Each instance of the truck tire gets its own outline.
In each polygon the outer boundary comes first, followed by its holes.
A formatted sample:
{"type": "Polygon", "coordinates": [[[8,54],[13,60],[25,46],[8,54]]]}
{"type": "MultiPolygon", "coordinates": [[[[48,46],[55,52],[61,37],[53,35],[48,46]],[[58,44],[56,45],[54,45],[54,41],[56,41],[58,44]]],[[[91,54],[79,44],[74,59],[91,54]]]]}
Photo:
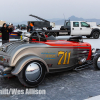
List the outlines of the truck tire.
{"type": "Polygon", "coordinates": [[[68,35],[70,35],[70,32],[68,32],[68,35]]]}
{"type": "Polygon", "coordinates": [[[40,84],[43,80],[45,76],[45,70],[46,72],[45,68],[46,69],[43,63],[36,61],[32,61],[30,62],[24,66],[23,70],[18,74],[18,78],[19,80],[24,86],[29,87],[35,87],[40,84]]]}
{"type": "Polygon", "coordinates": [[[59,32],[57,32],[57,36],[59,36],[59,32]]]}
{"type": "Polygon", "coordinates": [[[96,55],[95,55],[93,59],[93,66],[95,70],[100,70],[100,53],[96,55]]]}
{"type": "Polygon", "coordinates": [[[60,30],[65,30],[64,27],[65,26],[61,26],[60,30]]]}
{"type": "Polygon", "coordinates": [[[48,36],[48,37],[52,35],[55,37],[57,36],[57,33],[52,32],[47,34],[48,36]]]}
{"type": "Polygon", "coordinates": [[[92,33],[94,34],[92,35],[94,39],[98,39],[99,37],[99,33],[100,32],[96,31],[92,33]]]}
{"type": "Polygon", "coordinates": [[[87,36],[85,37],[90,38],[92,36],[87,36]]]}

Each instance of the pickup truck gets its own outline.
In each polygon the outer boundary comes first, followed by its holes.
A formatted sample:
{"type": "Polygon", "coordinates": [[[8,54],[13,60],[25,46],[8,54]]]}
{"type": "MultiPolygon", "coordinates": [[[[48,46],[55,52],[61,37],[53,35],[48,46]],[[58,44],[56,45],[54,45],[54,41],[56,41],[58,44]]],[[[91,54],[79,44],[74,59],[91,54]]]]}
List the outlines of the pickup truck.
{"type": "Polygon", "coordinates": [[[75,35],[77,36],[78,35],[86,36],[88,38],[93,37],[94,39],[98,39],[99,37],[100,31],[100,27],[96,26],[92,26],[86,22],[82,21],[65,21],[64,26],[61,26],[60,30],[67,30],[65,31],[69,30],[71,32],[68,32],[68,35],[76,36],[75,35]]]}

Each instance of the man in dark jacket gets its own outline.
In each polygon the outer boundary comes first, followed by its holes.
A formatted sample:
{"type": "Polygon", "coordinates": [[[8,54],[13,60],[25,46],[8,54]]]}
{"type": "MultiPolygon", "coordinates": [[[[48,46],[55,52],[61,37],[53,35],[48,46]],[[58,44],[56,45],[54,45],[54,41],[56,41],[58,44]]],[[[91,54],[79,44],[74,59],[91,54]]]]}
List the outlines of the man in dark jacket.
{"type": "Polygon", "coordinates": [[[1,27],[2,39],[2,44],[9,42],[9,34],[11,31],[9,28],[8,29],[6,23],[4,23],[2,29],[1,27]]]}

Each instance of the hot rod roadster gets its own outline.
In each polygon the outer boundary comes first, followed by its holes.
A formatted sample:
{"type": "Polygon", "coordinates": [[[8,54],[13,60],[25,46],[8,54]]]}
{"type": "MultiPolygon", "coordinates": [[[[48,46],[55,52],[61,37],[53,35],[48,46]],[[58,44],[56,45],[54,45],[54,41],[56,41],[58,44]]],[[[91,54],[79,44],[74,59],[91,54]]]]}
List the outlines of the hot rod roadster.
{"type": "Polygon", "coordinates": [[[0,47],[0,75],[2,75],[4,77],[8,77],[13,75],[17,76],[20,82],[25,86],[30,87],[34,87],[40,84],[43,80],[46,74],[47,73],[61,71],[65,70],[70,70],[75,68],[80,65],[84,64],[86,62],[90,61],[92,53],[91,46],[89,43],[84,43],[81,36],[79,37],[72,37],[66,40],[56,40],[56,38],[52,36],[48,37],[46,37],[44,33],[40,31],[32,31],[34,32],[30,35],[26,34],[26,38],[25,38],[21,41],[16,42],[8,43],[5,44],[0,47]]]}

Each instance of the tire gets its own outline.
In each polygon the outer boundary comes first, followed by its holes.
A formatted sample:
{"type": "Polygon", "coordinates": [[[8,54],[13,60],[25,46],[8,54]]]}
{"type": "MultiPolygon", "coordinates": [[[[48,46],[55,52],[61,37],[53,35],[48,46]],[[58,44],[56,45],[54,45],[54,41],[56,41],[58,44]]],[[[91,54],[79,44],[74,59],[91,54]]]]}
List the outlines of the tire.
{"type": "Polygon", "coordinates": [[[57,36],[59,36],[59,32],[57,32],[57,36]]]}
{"type": "Polygon", "coordinates": [[[100,70],[100,54],[98,54],[94,56],[93,61],[93,66],[95,70],[100,70]]]}
{"type": "Polygon", "coordinates": [[[99,37],[99,32],[97,31],[95,32],[94,32],[92,36],[93,36],[94,39],[98,39],[99,37]]]}
{"type": "Polygon", "coordinates": [[[29,87],[35,87],[39,85],[43,80],[44,79],[46,70],[44,69],[46,69],[43,63],[36,61],[32,61],[30,62],[24,66],[23,70],[18,74],[18,78],[19,80],[24,86],[29,87]]]}
{"type": "Polygon", "coordinates": [[[70,32],[68,32],[68,35],[70,35],[70,32]]]}
{"type": "Polygon", "coordinates": [[[85,37],[90,38],[92,36],[87,36],[85,37]]]}
{"type": "Polygon", "coordinates": [[[48,36],[48,37],[52,35],[55,37],[57,36],[57,33],[52,32],[47,34],[48,36]]]}
{"type": "Polygon", "coordinates": [[[65,26],[61,26],[60,30],[65,30],[64,27],[65,26]]]}

